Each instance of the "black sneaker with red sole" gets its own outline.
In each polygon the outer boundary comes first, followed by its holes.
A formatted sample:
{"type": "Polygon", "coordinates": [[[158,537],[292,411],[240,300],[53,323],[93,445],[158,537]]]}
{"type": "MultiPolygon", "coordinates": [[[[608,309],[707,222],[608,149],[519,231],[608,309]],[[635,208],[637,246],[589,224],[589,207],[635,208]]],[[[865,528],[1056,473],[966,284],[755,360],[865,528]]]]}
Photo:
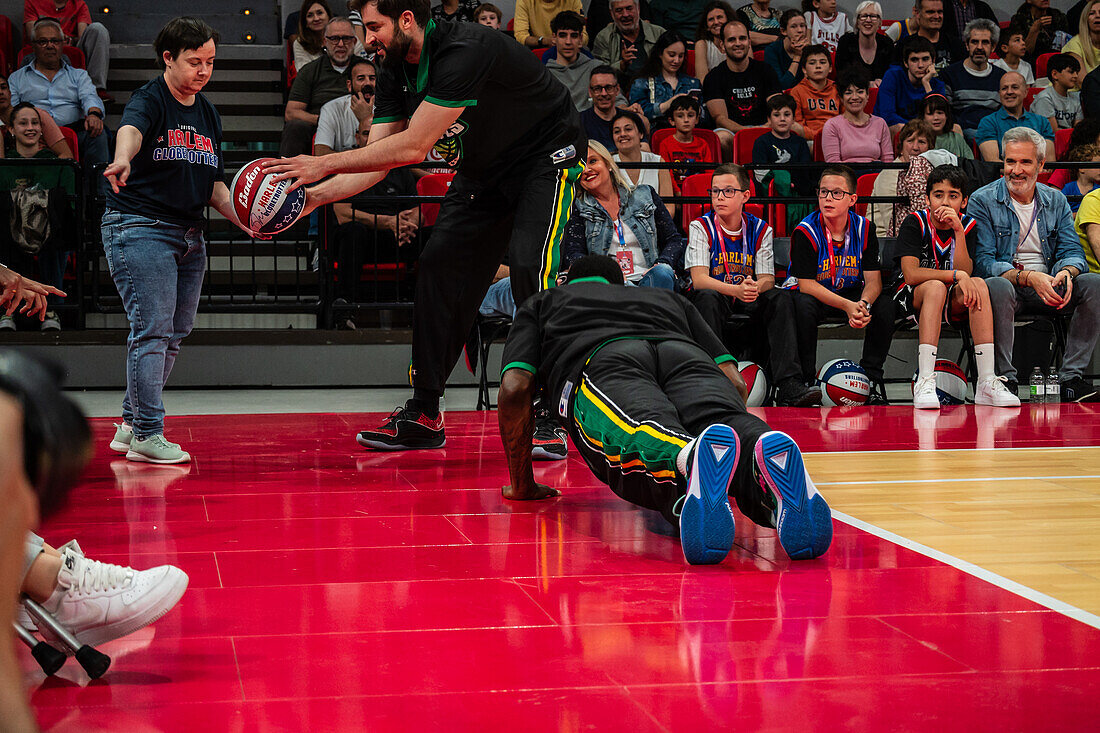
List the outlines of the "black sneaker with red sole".
{"type": "Polygon", "coordinates": [[[541,408],[536,408],[535,419],[535,427],[532,439],[532,459],[537,460],[548,460],[552,461],[563,460],[568,456],[567,433],[556,421],[547,409],[541,408]]]}
{"type": "Polygon", "coordinates": [[[373,430],[364,430],[357,435],[356,440],[361,446],[381,450],[391,450],[395,451],[440,448],[446,444],[442,412],[434,418],[430,418],[422,412],[407,405],[395,409],[381,426],[373,430]]]}

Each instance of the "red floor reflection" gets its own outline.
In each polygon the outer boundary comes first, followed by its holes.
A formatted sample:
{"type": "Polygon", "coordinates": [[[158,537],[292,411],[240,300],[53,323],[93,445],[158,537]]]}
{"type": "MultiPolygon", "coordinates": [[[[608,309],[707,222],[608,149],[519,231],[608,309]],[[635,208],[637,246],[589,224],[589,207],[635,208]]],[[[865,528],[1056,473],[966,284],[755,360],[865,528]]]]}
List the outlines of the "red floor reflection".
{"type": "MultiPolygon", "coordinates": [[[[170,561],[189,572],[192,586],[177,609],[153,627],[102,647],[115,661],[107,677],[91,683],[73,662],[51,680],[23,653],[26,680],[43,729],[61,731],[331,731],[822,730],[1083,729],[1100,714],[1100,632],[907,549],[838,523],[832,549],[823,559],[792,565],[776,548],[773,532],[739,520],[735,552],[720,566],[689,569],[662,519],[625,504],[595,482],[579,459],[538,467],[539,480],[565,489],[562,499],[536,504],[504,504],[498,494],[506,478],[493,413],[449,413],[447,449],[408,455],[367,453],[354,445],[353,432],[374,419],[347,415],[251,415],[169,419],[169,435],[197,456],[190,468],[137,466],[105,452],[110,422],[95,421],[100,452],[72,501],[41,533],[55,545],[76,536],[90,557],[143,567],[170,561]]],[[[854,410],[765,410],[765,416],[811,451],[1095,445],[1100,434],[1100,410],[1075,405],[1018,411],[954,408],[928,418],[905,406],[854,410]]]]}

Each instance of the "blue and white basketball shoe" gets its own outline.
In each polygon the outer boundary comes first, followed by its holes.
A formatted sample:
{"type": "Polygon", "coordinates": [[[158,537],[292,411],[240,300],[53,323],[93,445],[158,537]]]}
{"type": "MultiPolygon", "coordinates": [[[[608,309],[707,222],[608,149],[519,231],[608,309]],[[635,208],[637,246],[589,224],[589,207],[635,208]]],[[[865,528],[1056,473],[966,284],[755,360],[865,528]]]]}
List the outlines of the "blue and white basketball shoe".
{"type": "Polygon", "coordinates": [[[831,544],[832,530],[831,512],[827,503],[814,486],[805,468],[801,452],[794,440],[783,432],[771,431],[761,436],[756,443],[754,468],[763,490],[771,496],[776,505],[773,515],[773,522],[781,545],[790,558],[797,560],[815,558],[825,553],[831,544]]]}
{"type": "Polygon", "coordinates": [[[728,495],[730,486],[740,453],[739,439],[733,429],[725,425],[717,424],[708,427],[699,435],[692,451],[689,465],[687,494],[680,513],[680,537],[685,558],[689,564],[713,564],[721,562],[730,551],[734,538],[734,521],[728,495]]]}

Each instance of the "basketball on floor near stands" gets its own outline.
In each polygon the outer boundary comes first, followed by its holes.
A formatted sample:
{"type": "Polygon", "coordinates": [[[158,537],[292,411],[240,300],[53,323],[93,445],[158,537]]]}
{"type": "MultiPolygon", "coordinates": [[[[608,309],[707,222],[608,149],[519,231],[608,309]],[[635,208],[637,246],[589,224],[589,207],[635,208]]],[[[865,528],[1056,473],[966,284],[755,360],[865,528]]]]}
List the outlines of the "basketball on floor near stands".
{"type": "Polygon", "coordinates": [[[255,234],[273,235],[285,230],[294,224],[301,215],[305,202],[305,191],[300,188],[288,193],[293,180],[273,181],[274,174],[265,174],[261,166],[273,158],[264,158],[254,160],[242,167],[233,179],[231,193],[238,218],[255,234]]]}
{"type": "Polygon", "coordinates": [[[751,361],[742,361],[737,365],[748,389],[748,397],[745,404],[749,407],[762,407],[768,400],[770,388],[768,377],[761,366],[751,361]]]}
{"type": "Polygon", "coordinates": [[[862,405],[868,400],[871,387],[868,375],[860,365],[848,359],[834,359],[822,365],[817,374],[817,379],[820,386],[823,406],[862,405]]]}

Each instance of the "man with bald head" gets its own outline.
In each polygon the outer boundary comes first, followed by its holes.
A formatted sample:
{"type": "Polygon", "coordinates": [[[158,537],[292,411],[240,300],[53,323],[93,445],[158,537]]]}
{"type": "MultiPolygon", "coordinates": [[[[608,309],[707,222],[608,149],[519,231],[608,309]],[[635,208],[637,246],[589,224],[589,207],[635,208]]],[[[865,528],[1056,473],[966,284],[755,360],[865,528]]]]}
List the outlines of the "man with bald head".
{"type": "Polygon", "coordinates": [[[999,89],[1001,108],[983,118],[977,126],[975,137],[982,160],[997,162],[1002,160],[1002,138],[1008,130],[1019,127],[1035,130],[1047,142],[1043,158],[1049,161],[1054,158],[1054,133],[1047,118],[1024,110],[1024,103],[1028,89],[1024,78],[1019,72],[1006,72],[1001,79],[999,89]]]}
{"type": "MultiPolygon", "coordinates": [[[[1003,178],[978,189],[970,197],[966,212],[975,219],[974,246],[974,274],[986,279],[994,320],[994,368],[1013,393],[1018,389],[1017,371],[1013,362],[1014,322],[1017,313],[1069,317],[1069,325],[1060,373],[1062,402],[1100,402],[1100,392],[1084,377],[1100,334],[1100,274],[1089,272],[1084,253],[1074,230],[1073,218],[1065,194],[1038,181],[1050,142],[1030,127],[1015,127],[1006,131],[1000,140],[1003,151],[1003,178]]],[[[990,355],[977,352],[979,363],[990,355]]]]}

